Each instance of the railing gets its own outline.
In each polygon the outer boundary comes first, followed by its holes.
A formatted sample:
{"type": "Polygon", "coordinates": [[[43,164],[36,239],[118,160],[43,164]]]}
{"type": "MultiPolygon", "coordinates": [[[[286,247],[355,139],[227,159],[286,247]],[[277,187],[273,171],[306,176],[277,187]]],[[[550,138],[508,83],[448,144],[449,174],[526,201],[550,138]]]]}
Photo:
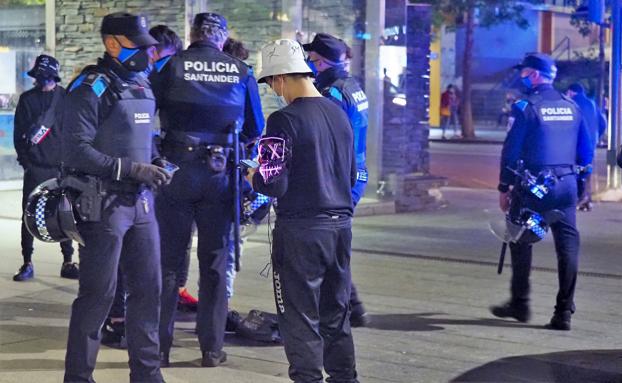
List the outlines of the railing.
{"type": "Polygon", "coordinates": [[[557,60],[565,54],[566,54],[566,60],[570,62],[571,56],[571,41],[569,37],[565,36],[554,48],[551,53],[551,57],[553,57],[553,59],[557,60]]]}

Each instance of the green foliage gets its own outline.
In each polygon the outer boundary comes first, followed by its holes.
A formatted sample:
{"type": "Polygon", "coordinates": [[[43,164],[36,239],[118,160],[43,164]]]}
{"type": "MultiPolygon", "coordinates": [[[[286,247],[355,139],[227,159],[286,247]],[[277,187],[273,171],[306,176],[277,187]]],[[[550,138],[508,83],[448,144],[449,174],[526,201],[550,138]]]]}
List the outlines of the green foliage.
{"type": "Polygon", "coordinates": [[[527,20],[523,15],[526,8],[526,3],[539,4],[544,0],[526,0],[522,1],[510,0],[409,0],[411,4],[421,3],[431,4],[435,12],[435,21],[442,23],[450,27],[463,25],[464,15],[470,10],[476,10],[476,16],[478,21],[478,25],[482,27],[490,27],[494,25],[506,22],[513,22],[521,28],[526,29],[529,25],[527,20]]]}
{"type": "Polygon", "coordinates": [[[0,8],[4,8],[20,6],[44,6],[45,4],[45,0],[0,0],[0,8]]]}

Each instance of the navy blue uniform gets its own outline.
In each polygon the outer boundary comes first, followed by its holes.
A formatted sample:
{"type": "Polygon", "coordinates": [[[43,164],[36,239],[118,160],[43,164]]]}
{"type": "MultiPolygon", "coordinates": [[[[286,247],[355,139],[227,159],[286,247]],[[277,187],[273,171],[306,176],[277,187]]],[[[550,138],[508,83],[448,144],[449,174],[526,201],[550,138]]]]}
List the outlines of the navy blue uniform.
{"type": "Polygon", "coordinates": [[[352,196],[354,205],[356,206],[364,194],[368,179],[366,163],[366,142],[368,123],[368,101],[366,95],[357,82],[342,67],[334,67],[318,74],[316,82],[316,86],[322,95],[332,100],[346,112],[353,131],[354,141],[354,149],[356,158],[357,170],[357,181],[355,185],[352,189],[352,196]]]}
{"type": "MultiPolygon", "coordinates": [[[[356,206],[364,194],[367,185],[368,175],[366,164],[366,142],[368,122],[368,101],[364,92],[356,81],[341,67],[334,67],[320,73],[317,77],[316,86],[324,96],[332,100],[346,112],[352,128],[357,169],[357,180],[351,191],[354,208],[356,206]]],[[[366,313],[362,302],[358,296],[356,285],[352,282],[351,291],[350,304],[354,315],[362,315],[366,313]]]]}
{"type": "MultiPolygon", "coordinates": [[[[540,213],[555,209],[561,210],[566,216],[551,226],[558,259],[559,289],[555,313],[574,312],[574,294],[578,269],[579,247],[579,235],[575,223],[577,195],[577,183],[574,169],[575,165],[585,166],[591,163],[594,151],[590,135],[574,102],[562,95],[550,85],[540,85],[535,88],[527,98],[519,100],[513,105],[510,120],[511,128],[503,145],[499,190],[504,191],[510,185],[514,184],[515,176],[507,167],[516,168],[516,164],[519,159],[524,161],[525,167],[535,174],[543,170],[550,170],[556,175],[558,180],[552,191],[541,200],[528,197],[517,198],[521,187],[514,187],[511,209],[516,209],[518,201],[524,206],[540,213]]],[[[511,285],[512,304],[518,307],[525,307],[529,300],[529,280],[532,258],[532,245],[518,244],[510,244],[513,271],[511,285]]]]}
{"type": "Polygon", "coordinates": [[[108,193],[103,203],[101,220],[96,222],[80,222],[78,228],[86,244],[80,250],[81,274],[78,297],[73,303],[66,358],[65,382],[91,381],[100,342],[102,325],[111,307],[118,281],[117,272],[120,264],[126,279],[128,293],[127,302],[126,327],[131,381],[160,382],[158,328],[161,284],[160,261],[160,240],[154,212],[154,200],[151,190],[128,179],[132,162],[149,164],[152,159],[151,138],[155,108],[155,101],[148,83],[140,75],[126,70],[114,59],[106,54],[95,67],[88,67],[70,86],[63,117],[64,136],[63,147],[72,149],[64,151],[66,166],[76,173],[98,176],[108,193]]]}
{"type": "Polygon", "coordinates": [[[250,67],[241,61],[221,51],[209,42],[195,42],[186,50],[171,59],[155,77],[153,82],[164,136],[161,155],[180,167],[170,185],[166,186],[158,196],[156,207],[161,236],[163,283],[160,335],[162,353],[168,356],[172,343],[176,308],[178,299],[178,273],[182,268],[194,221],[198,230],[198,251],[200,279],[197,327],[201,352],[220,352],[223,346],[227,309],[226,282],[227,240],[233,215],[233,189],[230,181],[232,168],[229,164],[222,172],[208,166],[209,151],[206,147],[218,145],[229,149],[233,143],[232,128],[236,120],[244,119],[240,141],[246,142],[260,136],[264,124],[256,81],[250,67]]]}
{"type": "Polygon", "coordinates": [[[356,163],[354,159],[351,130],[345,114],[328,99],[318,98],[297,98],[288,106],[272,114],[268,120],[266,136],[284,138],[290,155],[281,174],[272,182],[266,183],[258,172],[253,177],[253,188],[263,194],[276,197],[278,202],[275,208],[277,215],[272,246],[273,279],[278,318],[287,357],[290,363],[289,376],[296,382],[323,382],[322,367],[329,374],[329,381],[356,383],[355,355],[349,319],[350,313],[349,301],[351,280],[350,267],[352,202],[351,189],[356,179],[356,163]]]}
{"type": "MultiPolygon", "coordinates": [[[[39,86],[25,92],[20,96],[15,113],[14,144],[17,155],[17,160],[24,169],[24,174],[22,200],[22,211],[26,206],[28,197],[35,187],[47,180],[58,176],[60,168],[61,156],[60,144],[61,140],[61,127],[60,120],[62,113],[62,105],[65,95],[65,89],[58,85],[52,91],[43,92],[39,86]],[[31,137],[34,127],[38,128],[42,118],[50,108],[55,108],[52,112],[56,116],[45,138],[37,144],[32,144],[31,137]]],[[[33,238],[22,221],[21,236],[22,255],[26,264],[31,261],[33,250],[33,238]]],[[[63,241],[60,245],[66,262],[70,262],[74,250],[71,241],[63,241]]]]}

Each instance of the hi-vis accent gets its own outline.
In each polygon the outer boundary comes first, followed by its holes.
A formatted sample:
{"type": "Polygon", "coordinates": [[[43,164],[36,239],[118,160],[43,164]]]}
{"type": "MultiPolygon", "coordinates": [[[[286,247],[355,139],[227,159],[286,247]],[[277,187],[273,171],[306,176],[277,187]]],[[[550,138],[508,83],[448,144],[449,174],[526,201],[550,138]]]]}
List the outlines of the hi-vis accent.
{"type": "Polygon", "coordinates": [[[369,108],[367,98],[364,92],[364,91],[361,90],[352,94],[352,96],[357,103],[357,110],[360,112],[369,108]]]}
{"type": "Polygon", "coordinates": [[[542,117],[543,121],[574,121],[574,117],[572,109],[568,107],[540,107],[540,113],[542,117]]]}
{"type": "Polygon", "coordinates": [[[283,296],[282,291],[282,287],[280,279],[280,275],[275,270],[273,273],[275,295],[277,306],[281,314],[284,314],[285,310],[283,296]]]}
{"type": "Polygon", "coordinates": [[[198,81],[224,83],[239,83],[240,80],[239,75],[240,72],[238,67],[235,63],[217,62],[191,61],[184,61],[184,80],[189,81],[198,81]]]}
{"type": "Polygon", "coordinates": [[[149,113],[134,113],[134,119],[136,124],[147,124],[151,122],[151,117],[149,113]]]}

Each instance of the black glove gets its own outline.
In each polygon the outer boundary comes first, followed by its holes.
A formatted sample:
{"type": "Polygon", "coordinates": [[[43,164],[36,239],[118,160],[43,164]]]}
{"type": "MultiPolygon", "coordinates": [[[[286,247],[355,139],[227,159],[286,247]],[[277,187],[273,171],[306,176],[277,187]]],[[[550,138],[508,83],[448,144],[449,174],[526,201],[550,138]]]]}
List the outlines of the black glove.
{"type": "Polygon", "coordinates": [[[164,184],[170,183],[171,175],[165,170],[155,165],[149,164],[140,163],[132,162],[131,168],[129,176],[133,179],[140,182],[148,185],[155,189],[164,184]]]}

